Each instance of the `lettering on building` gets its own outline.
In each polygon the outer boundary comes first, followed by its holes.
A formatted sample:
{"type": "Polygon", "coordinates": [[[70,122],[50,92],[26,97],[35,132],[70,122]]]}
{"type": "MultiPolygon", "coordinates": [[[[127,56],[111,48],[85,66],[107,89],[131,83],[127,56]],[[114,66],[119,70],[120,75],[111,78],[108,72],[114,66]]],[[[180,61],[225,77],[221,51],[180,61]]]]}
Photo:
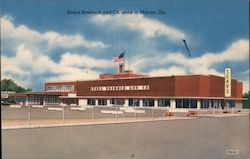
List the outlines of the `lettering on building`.
{"type": "Polygon", "coordinates": [[[225,93],[225,97],[231,97],[231,68],[225,68],[225,91],[224,89],[225,93]]]}
{"type": "Polygon", "coordinates": [[[137,90],[148,90],[150,89],[149,85],[133,85],[131,86],[102,86],[90,87],[90,91],[129,91],[134,90],[132,91],[137,90]]]}

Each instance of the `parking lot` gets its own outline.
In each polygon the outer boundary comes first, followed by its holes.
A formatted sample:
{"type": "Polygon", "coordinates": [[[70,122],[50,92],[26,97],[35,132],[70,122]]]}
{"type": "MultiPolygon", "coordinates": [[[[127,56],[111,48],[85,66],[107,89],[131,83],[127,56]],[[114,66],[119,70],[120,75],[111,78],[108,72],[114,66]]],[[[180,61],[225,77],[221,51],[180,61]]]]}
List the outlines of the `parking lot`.
{"type": "Polygon", "coordinates": [[[245,159],[249,158],[249,114],[243,116],[216,118],[204,117],[191,120],[152,121],[150,122],[128,123],[123,124],[121,123],[81,126],[50,127],[44,128],[14,129],[2,130],[2,155],[4,159],[66,159],[70,158],[83,159],[154,159],[152,158],[163,159],[169,158],[178,159],[196,159],[200,158],[205,159],[245,159]]]}
{"type": "MultiPolygon", "coordinates": [[[[1,108],[2,124],[4,127],[9,126],[41,125],[56,124],[87,123],[110,122],[138,121],[143,120],[164,120],[175,119],[190,118],[198,116],[223,115],[222,110],[218,109],[205,110],[201,110],[194,115],[187,117],[187,112],[173,112],[173,116],[166,116],[166,112],[169,111],[167,108],[143,107],[118,107],[96,106],[86,106],[82,107],[76,106],[67,106],[63,107],[59,106],[36,106],[38,105],[30,106],[26,106],[14,105],[12,106],[2,106],[1,108]]],[[[235,110],[227,110],[233,115],[242,113],[235,110]]]]}
{"type": "MultiPolygon", "coordinates": [[[[146,108],[128,108],[126,109],[130,109],[130,111],[126,111],[123,107],[108,107],[102,106],[96,107],[98,106],[92,107],[90,106],[85,108],[84,110],[79,110],[75,109],[75,110],[72,108],[80,108],[78,107],[72,107],[66,106],[68,107],[64,107],[64,115],[65,119],[80,119],[78,118],[88,119],[93,117],[96,118],[107,118],[124,117],[134,117],[135,115],[138,117],[160,117],[164,116],[164,111],[165,113],[166,109],[146,108]]],[[[49,107],[52,108],[60,108],[57,110],[47,110],[50,108],[46,106],[41,108],[32,107],[31,105],[30,110],[31,119],[59,119],[63,117],[63,108],[61,107],[49,107]]],[[[8,106],[4,106],[3,108],[2,106],[2,119],[27,119],[28,117],[29,111],[29,107],[25,106],[23,106],[20,108],[12,108],[8,106]]]]}

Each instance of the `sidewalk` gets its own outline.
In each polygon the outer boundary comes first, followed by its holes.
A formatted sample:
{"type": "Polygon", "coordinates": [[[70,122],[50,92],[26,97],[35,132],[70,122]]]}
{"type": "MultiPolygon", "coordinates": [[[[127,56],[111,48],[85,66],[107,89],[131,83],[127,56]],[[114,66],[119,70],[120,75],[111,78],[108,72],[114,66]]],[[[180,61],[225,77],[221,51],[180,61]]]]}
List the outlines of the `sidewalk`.
{"type": "Polygon", "coordinates": [[[249,113],[233,113],[223,114],[219,113],[221,114],[207,114],[197,115],[200,117],[213,117],[217,118],[222,117],[227,117],[242,116],[249,115],[249,113]]]}
{"type": "Polygon", "coordinates": [[[26,128],[45,127],[63,126],[82,125],[94,125],[105,124],[124,123],[142,122],[159,121],[175,120],[179,120],[194,119],[198,117],[161,117],[149,118],[143,117],[139,117],[137,118],[116,118],[99,118],[91,120],[92,119],[65,119],[63,122],[63,119],[40,119],[30,120],[30,122],[29,124],[27,120],[2,120],[2,129],[9,129],[26,128]]]}

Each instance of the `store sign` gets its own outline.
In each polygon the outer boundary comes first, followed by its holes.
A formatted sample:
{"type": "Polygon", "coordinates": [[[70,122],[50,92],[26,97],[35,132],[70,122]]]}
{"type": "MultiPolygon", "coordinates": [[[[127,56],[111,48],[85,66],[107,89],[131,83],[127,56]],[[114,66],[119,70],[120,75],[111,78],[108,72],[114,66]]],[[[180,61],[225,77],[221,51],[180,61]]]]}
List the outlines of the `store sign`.
{"type": "Polygon", "coordinates": [[[149,85],[134,85],[132,86],[104,86],[90,87],[90,91],[123,91],[138,90],[148,90],[150,89],[149,85]]]}
{"type": "Polygon", "coordinates": [[[78,96],[74,93],[70,93],[69,92],[68,97],[75,97],[78,96]]]}
{"type": "Polygon", "coordinates": [[[8,94],[4,93],[1,93],[1,98],[3,98],[1,99],[8,98],[8,94]]]}
{"type": "Polygon", "coordinates": [[[225,93],[225,97],[231,97],[231,68],[225,68],[225,91],[224,89],[225,93]]]}

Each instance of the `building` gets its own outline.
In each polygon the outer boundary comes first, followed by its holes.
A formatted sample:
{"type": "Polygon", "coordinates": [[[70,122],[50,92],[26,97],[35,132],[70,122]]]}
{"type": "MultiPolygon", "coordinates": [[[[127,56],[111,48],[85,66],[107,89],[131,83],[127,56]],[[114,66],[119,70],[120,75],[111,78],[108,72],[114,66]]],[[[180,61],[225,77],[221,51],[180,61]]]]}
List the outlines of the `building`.
{"type": "Polygon", "coordinates": [[[225,97],[225,79],[226,78],[212,75],[190,75],[176,76],[156,77],[152,77],[136,74],[131,71],[124,71],[120,70],[118,74],[114,75],[110,74],[102,74],[99,79],[91,80],[56,82],[47,82],[44,86],[44,91],[38,92],[33,92],[22,94],[10,94],[11,98],[20,104],[59,105],[81,105],[118,106],[159,107],[169,107],[173,109],[180,109],[178,108],[187,109],[191,108],[194,109],[204,109],[213,107],[216,108],[233,107],[242,108],[242,82],[232,79],[231,82],[231,97],[225,97]]]}

